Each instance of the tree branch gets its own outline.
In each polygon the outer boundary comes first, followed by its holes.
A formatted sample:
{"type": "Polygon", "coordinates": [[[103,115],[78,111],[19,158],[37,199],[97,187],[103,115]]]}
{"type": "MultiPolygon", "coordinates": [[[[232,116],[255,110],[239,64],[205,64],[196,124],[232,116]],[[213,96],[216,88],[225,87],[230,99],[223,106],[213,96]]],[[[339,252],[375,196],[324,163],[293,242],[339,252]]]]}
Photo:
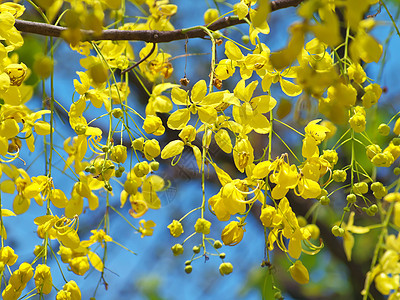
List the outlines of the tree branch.
{"type": "MultiPolygon", "coordinates": [[[[118,30],[114,29],[101,31],[103,33],[96,35],[92,30],[81,30],[82,35],[84,40],[88,41],[105,40],[121,40],[140,41],[156,43],[161,43],[193,38],[204,38],[206,34],[203,29],[194,26],[193,28],[181,29],[170,31],[146,30],[118,30]]],[[[44,36],[61,37],[62,32],[68,28],[44,23],[21,20],[15,20],[15,28],[21,32],[38,34],[44,36]]],[[[235,16],[231,17],[225,17],[218,20],[208,26],[209,30],[214,31],[219,30],[240,24],[245,23],[245,20],[240,20],[235,16]]],[[[272,12],[281,9],[289,7],[294,7],[300,4],[304,0],[275,0],[270,3],[272,12]]]]}

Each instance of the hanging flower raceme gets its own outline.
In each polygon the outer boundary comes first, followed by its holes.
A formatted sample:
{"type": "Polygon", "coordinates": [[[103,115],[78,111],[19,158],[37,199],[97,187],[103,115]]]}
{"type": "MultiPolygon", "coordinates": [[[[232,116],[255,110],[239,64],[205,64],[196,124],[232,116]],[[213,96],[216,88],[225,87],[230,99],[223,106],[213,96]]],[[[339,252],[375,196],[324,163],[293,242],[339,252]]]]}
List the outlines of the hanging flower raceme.
{"type": "Polygon", "coordinates": [[[18,299],[21,295],[27,284],[33,276],[33,268],[29,263],[23,262],[18,269],[13,272],[10,277],[8,285],[5,288],[2,293],[2,299],[9,300],[18,299]]]}
{"type": "MultiPolygon", "coordinates": [[[[278,208],[274,208],[269,206],[264,207],[260,218],[264,225],[268,225],[271,229],[268,238],[268,249],[273,250],[275,241],[282,251],[288,252],[291,257],[298,259],[302,251],[302,240],[307,241],[311,236],[310,232],[305,228],[300,227],[297,219],[290,206],[289,202],[285,196],[279,203],[278,208]],[[282,237],[284,237],[289,240],[288,247],[286,247],[282,237]]],[[[318,247],[313,247],[313,254],[317,253],[323,246],[318,247]]]]}
{"type": "Polygon", "coordinates": [[[222,186],[219,192],[208,200],[212,210],[220,221],[228,221],[231,215],[234,215],[238,213],[244,213],[246,210],[246,203],[252,203],[263,196],[258,185],[254,181],[250,179],[239,180],[239,179],[232,180],[230,176],[216,165],[214,163],[213,165],[222,186]],[[249,191],[249,187],[253,187],[253,190],[249,191]],[[247,199],[249,195],[254,195],[249,199],[247,199]]]}

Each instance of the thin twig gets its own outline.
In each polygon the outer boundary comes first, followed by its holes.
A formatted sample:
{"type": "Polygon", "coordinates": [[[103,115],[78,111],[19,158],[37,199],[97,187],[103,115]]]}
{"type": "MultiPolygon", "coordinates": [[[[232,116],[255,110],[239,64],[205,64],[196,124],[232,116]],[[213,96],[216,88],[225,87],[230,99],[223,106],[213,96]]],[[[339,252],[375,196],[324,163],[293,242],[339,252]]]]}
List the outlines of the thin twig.
{"type": "Polygon", "coordinates": [[[121,74],[122,75],[127,72],[128,72],[133,69],[144,61],[151,56],[153,52],[154,52],[156,47],[156,43],[153,43],[153,44],[152,48],[148,54],[136,63],[130,67],[122,71],[121,74]]]}

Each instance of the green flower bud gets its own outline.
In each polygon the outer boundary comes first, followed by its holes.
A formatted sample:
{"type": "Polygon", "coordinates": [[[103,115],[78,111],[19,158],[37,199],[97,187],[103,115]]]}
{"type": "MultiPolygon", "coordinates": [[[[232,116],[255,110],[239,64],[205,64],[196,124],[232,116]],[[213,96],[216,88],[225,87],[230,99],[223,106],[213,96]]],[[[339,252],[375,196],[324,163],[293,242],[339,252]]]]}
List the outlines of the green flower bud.
{"type": "Polygon", "coordinates": [[[243,43],[246,44],[248,44],[250,41],[250,37],[247,35],[243,35],[241,38],[243,43]]]}
{"type": "Polygon", "coordinates": [[[339,227],[338,225],[334,225],[332,228],[332,232],[334,236],[339,237],[343,237],[345,232],[343,228],[339,227]]]}
{"type": "Polygon", "coordinates": [[[118,119],[122,117],[123,116],[123,112],[122,109],[118,108],[116,108],[112,110],[112,114],[114,118],[118,119]]]}
{"type": "Polygon", "coordinates": [[[354,193],[358,195],[364,194],[368,192],[368,184],[365,182],[359,182],[354,184],[353,189],[354,193]]]}
{"type": "Polygon", "coordinates": [[[342,170],[335,170],[333,171],[333,175],[332,177],[335,182],[342,182],[346,181],[347,174],[346,171],[342,170]]]}
{"type": "Polygon", "coordinates": [[[329,195],[328,194],[327,190],[323,189],[321,189],[321,193],[320,194],[317,198],[319,201],[321,197],[325,196],[329,195]]]}
{"type": "Polygon", "coordinates": [[[319,200],[322,205],[329,205],[330,203],[330,198],[329,198],[326,196],[322,196],[319,200]]]}
{"type": "Polygon", "coordinates": [[[216,249],[220,249],[222,246],[222,242],[218,240],[217,239],[214,243],[213,247],[216,249]]]}
{"type": "Polygon", "coordinates": [[[145,138],[141,137],[137,139],[135,139],[132,143],[132,148],[137,151],[143,151],[144,145],[144,139],[145,138]]]}
{"type": "Polygon", "coordinates": [[[191,265],[191,261],[190,260],[186,260],[188,261],[185,261],[185,266],[191,265]]]}
{"type": "Polygon", "coordinates": [[[374,204],[372,205],[368,208],[366,212],[369,216],[373,216],[378,212],[378,208],[376,204],[374,204]]]}
{"type": "Polygon", "coordinates": [[[151,161],[153,162],[149,162],[151,163],[149,164],[152,171],[157,171],[159,168],[159,163],[156,161],[151,161]]]}
{"type": "Polygon", "coordinates": [[[225,259],[226,255],[225,253],[220,253],[219,256],[220,259],[225,259]]]}
{"type": "Polygon", "coordinates": [[[348,195],[347,194],[346,200],[350,203],[355,203],[357,199],[356,200],[356,195],[352,193],[348,195]]]}
{"type": "Polygon", "coordinates": [[[75,130],[76,134],[81,135],[85,134],[87,129],[87,125],[83,124],[77,124],[74,129],[74,132],[75,130]]]}
{"type": "Polygon", "coordinates": [[[209,24],[213,22],[218,19],[218,11],[217,9],[213,9],[209,8],[204,14],[204,20],[205,24],[209,24]]]}
{"type": "Polygon", "coordinates": [[[192,250],[195,254],[198,254],[200,251],[200,247],[198,246],[194,246],[192,250]]]}
{"type": "Polygon", "coordinates": [[[175,245],[171,247],[172,253],[173,251],[174,256],[177,256],[183,254],[184,250],[183,246],[180,244],[175,244],[175,245]]]}
{"type": "Polygon", "coordinates": [[[185,271],[188,275],[189,274],[192,272],[192,266],[191,265],[187,265],[186,267],[185,265],[185,271]]]}
{"type": "Polygon", "coordinates": [[[386,124],[383,123],[379,125],[378,130],[379,134],[383,136],[385,136],[389,135],[390,131],[390,127],[386,124]]]}
{"type": "Polygon", "coordinates": [[[392,139],[392,143],[396,146],[399,146],[400,144],[400,138],[398,137],[392,139]]]}
{"type": "Polygon", "coordinates": [[[400,168],[398,167],[396,167],[396,169],[395,167],[393,171],[394,175],[398,176],[399,174],[400,176],[400,168]]]}

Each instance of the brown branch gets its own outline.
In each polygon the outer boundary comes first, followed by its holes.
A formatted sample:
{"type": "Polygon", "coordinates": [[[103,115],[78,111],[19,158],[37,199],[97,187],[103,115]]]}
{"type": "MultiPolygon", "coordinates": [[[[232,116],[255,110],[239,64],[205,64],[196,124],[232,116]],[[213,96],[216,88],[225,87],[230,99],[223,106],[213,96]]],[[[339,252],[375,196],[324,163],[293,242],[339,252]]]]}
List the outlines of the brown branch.
{"type": "MultiPolygon", "coordinates": [[[[181,29],[170,31],[146,30],[116,30],[118,29],[105,30],[100,34],[96,34],[90,30],[80,30],[84,40],[96,41],[97,40],[119,40],[142,41],[156,43],[161,43],[193,38],[204,38],[206,34],[203,29],[194,26],[193,28],[181,29]]],[[[21,20],[15,20],[15,28],[21,32],[38,34],[45,36],[60,37],[63,31],[67,30],[67,28],[43,23],[21,20]]],[[[214,22],[208,26],[209,30],[214,31],[219,30],[240,24],[245,23],[244,19],[239,21],[238,17],[224,17],[214,22]]],[[[300,4],[304,0],[275,0],[270,3],[272,12],[281,9],[293,6],[294,7],[300,4]]]]}

